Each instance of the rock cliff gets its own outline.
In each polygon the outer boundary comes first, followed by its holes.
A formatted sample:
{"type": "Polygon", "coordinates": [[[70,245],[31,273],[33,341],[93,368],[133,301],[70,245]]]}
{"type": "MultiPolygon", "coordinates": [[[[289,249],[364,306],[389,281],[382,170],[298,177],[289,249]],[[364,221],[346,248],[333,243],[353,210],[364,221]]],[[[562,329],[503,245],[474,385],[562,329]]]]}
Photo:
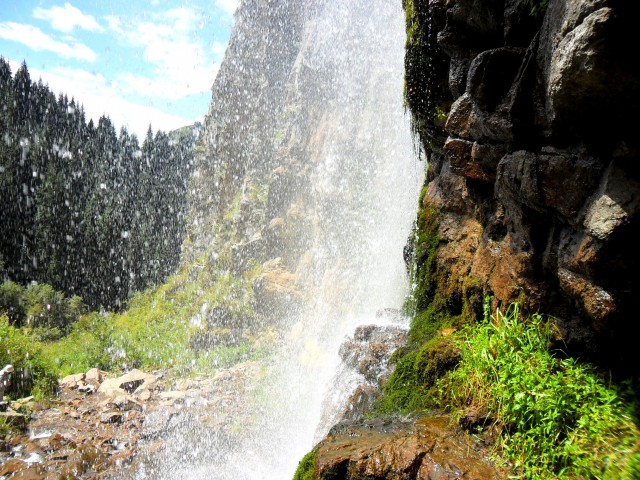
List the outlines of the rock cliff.
{"type": "MultiPolygon", "coordinates": [[[[256,274],[254,285],[259,313],[272,319],[290,314],[319,296],[348,298],[353,307],[369,302],[372,293],[361,288],[359,278],[371,261],[368,251],[388,242],[403,243],[411,222],[407,215],[402,229],[388,229],[380,239],[381,225],[390,225],[415,202],[419,169],[413,167],[411,144],[401,109],[402,67],[402,20],[400,6],[390,1],[328,2],[324,0],[285,1],[281,0],[243,0],[236,14],[236,25],[212,92],[212,104],[204,122],[192,191],[191,225],[184,247],[183,264],[230,270],[240,275],[256,274]],[[398,192],[396,203],[389,205],[381,187],[398,192]],[[397,41],[391,42],[377,31],[391,27],[397,41]]],[[[391,277],[402,279],[401,252],[382,256],[391,277]]],[[[378,297],[402,298],[401,287],[381,288],[378,297]]],[[[378,283],[393,284],[385,278],[378,283]]]]}
{"type": "Polygon", "coordinates": [[[639,357],[629,332],[633,328],[634,296],[638,290],[638,256],[633,239],[638,235],[640,198],[639,144],[632,112],[640,105],[639,65],[628,54],[639,6],[634,2],[607,0],[552,0],[548,3],[535,0],[404,0],[407,22],[406,99],[430,166],[421,202],[420,225],[413,248],[418,284],[418,309],[446,310],[452,315],[480,316],[482,295],[492,294],[499,303],[519,301],[530,310],[548,313],[558,325],[569,352],[614,368],[622,374],[638,373],[639,357]]]}

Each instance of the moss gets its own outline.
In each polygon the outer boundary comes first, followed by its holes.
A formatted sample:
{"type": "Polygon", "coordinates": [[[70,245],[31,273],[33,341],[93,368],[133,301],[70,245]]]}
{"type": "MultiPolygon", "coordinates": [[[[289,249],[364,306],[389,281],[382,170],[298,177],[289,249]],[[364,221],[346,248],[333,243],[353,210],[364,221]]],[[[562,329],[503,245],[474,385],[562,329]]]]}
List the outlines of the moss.
{"type": "Polygon", "coordinates": [[[420,136],[423,144],[427,150],[434,130],[441,130],[444,122],[443,113],[449,110],[451,103],[451,99],[448,87],[448,58],[437,44],[437,30],[433,16],[428,0],[403,0],[403,5],[405,12],[406,32],[405,55],[405,80],[404,95],[406,107],[411,111],[412,125],[414,132],[420,136]]]}
{"type": "Polygon", "coordinates": [[[438,249],[440,245],[438,230],[441,214],[428,200],[426,184],[420,195],[415,234],[410,245],[405,252],[409,268],[413,292],[404,309],[412,316],[407,346],[398,350],[390,360],[397,366],[383,389],[383,394],[374,407],[374,414],[408,413],[422,411],[437,407],[433,390],[435,381],[457,364],[459,352],[448,339],[437,334],[448,327],[458,329],[482,317],[482,301],[485,293],[477,280],[471,277],[455,278],[447,266],[438,263],[438,249]]]}
{"type": "Polygon", "coordinates": [[[311,451],[305,455],[299,463],[293,478],[293,480],[313,480],[318,478],[316,474],[316,467],[317,455],[315,451],[311,451]]]}

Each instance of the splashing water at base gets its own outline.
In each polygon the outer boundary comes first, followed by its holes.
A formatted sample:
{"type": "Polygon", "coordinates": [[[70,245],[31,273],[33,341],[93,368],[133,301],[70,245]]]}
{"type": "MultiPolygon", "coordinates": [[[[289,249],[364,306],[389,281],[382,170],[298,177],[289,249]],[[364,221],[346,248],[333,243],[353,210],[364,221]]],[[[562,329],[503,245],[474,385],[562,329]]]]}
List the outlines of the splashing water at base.
{"type": "MultiPolygon", "coordinates": [[[[252,36],[264,35],[278,40],[276,49],[262,52],[267,59],[255,68],[285,68],[286,83],[279,91],[285,94],[277,100],[284,103],[272,140],[270,165],[295,171],[294,180],[279,187],[287,216],[280,223],[293,223],[296,218],[305,217],[295,225],[298,242],[290,242],[291,257],[300,259],[294,269],[303,302],[283,314],[277,325],[277,349],[265,359],[231,368],[226,386],[218,388],[216,414],[204,419],[196,406],[186,407],[175,418],[168,451],[158,456],[149,451],[138,467],[136,479],[291,479],[299,460],[331,426],[322,424],[324,406],[344,409],[344,402],[360,379],[343,369],[344,375],[335,379],[340,366],[339,346],[361,324],[380,323],[374,312],[387,307],[399,308],[408,290],[402,251],[410,232],[424,165],[417,164],[402,104],[404,25],[402,9],[398,0],[314,0],[261,2],[246,0],[238,10],[234,38],[224,62],[244,65],[242,55],[250,55],[234,42],[257,42],[252,36]],[[259,29],[262,7],[278,13],[278,19],[259,29]],[[288,39],[287,16],[299,18],[297,30],[288,39]],[[294,52],[288,64],[280,57],[287,48],[294,52]]],[[[208,131],[219,145],[222,127],[211,125],[224,114],[211,108],[208,131]]],[[[246,140],[242,156],[257,147],[246,140]]],[[[216,82],[229,81],[223,68],[216,82]]],[[[261,98],[261,91],[245,93],[261,98]]],[[[258,69],[249,74],[263,75],[258,69]]]]}

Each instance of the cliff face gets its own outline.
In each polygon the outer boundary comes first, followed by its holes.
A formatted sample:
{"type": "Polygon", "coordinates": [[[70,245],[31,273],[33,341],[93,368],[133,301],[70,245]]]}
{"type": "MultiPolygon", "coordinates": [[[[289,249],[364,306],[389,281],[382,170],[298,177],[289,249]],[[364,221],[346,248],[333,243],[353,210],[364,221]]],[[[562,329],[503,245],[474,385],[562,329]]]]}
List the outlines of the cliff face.
{"type": "Polygon", "coordinates": [[[452,315],[480,313],[480,298],[489,293],[499,302],[521,301],[530,310],[549,313],[559,326],[569,350],[627,371],[638,369],[639,361],[628,334],[634,319],[634,295],[638,290],[638,255],[633,241],[638,235],[640,198],[639,142],[630,113],[640,105],[640,78],[637,64],[627,54],[638,9],[637,3],[611,0],[551,0],[546,8],[540,2],[528,0],[404,0],[407,19],[406,98],[429,161],[428,179],[421,202],[420,228],[414,248],[419,288],[418,308],[447,309],[452,315]]]}
{"type": "MultiPolygon", "coordinates": [[[[402,19],[400,6],[390,1],[323,1],[246,0],[240,4],[230,45],[212,90],[213,99],[202,130],[191,205],[192,222],[184,248],[183,263],[230,269],[239,274],[258,273],[254,286],[260,312],[274,317],[296,309],[318,297],[342,296],[355,305],[370,303],[371,292],[362,288],[359,276],[371,265],[370,251],[387,242],[404,243],[411,219],[406,214],[402,229],[389,229],[381,238],[379,226],[394,224],[402,211],[409,212],[416,193],[417,170],[408,171],[412,163],[411,142],[401,109],[402,61],[402,19]],[[388,207],[385,190],[399,192],[396,203],[388,207]],[[376,33],[386,27],[395,41],[376,33]]],[[[395,255],[383,256],[393,281],[381,280],[377,301],[401,302],[402,271],[399,247],[395,255]]]]}

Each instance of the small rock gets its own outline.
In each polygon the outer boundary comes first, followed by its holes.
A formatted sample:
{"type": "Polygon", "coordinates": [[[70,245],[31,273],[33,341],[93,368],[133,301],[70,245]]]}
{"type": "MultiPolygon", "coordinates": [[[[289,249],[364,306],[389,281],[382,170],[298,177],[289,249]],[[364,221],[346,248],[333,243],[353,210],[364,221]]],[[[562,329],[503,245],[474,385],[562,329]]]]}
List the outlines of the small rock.
{"type": "Polygon", "coordinates": [[[25,469],[28,467],[27,463],[20,459],[10,459],[3,464],[0,468],[0,477],[4,477],[4,476],[13,474],[17,472],[25,469]]]}
{"type": "Polygon", "coordinates": [[[85,381],[88,382],[92,382],[101,383],[103,378],[103,372],[96,368],[91,368],[85,375],[85,381]]]}
{"type": "Polygon", "coordinates": [[[68,375],[58,382],[60,386],[70,388],[77,388],[79,382],[83,382],[85,379],[85,373],[79,373],[81,374],[68,375]]]}
{"type": "Polygon", "coordinates": [[[143,405],[135,400],[134,398],[129,395],[124,394],[116,397],[110,402],[106,404],[109,406],[114,406],[122,411],[135,410],[141,411],[143,409],[143,405]]]}
{"type": "Polygon", "coordinates": [[[110,424],[121,424],[124,420],[124,413],[120,412],[108,412],[101,415],[100,420],[101,423],[110,424]]]}
{"type": "Polygon", "coordinates": [[[159,395],[160,398],[164,400],[170,400],[177,401],[182,400],[186,397],[186,393],[183,391],[167,391],[165,392],[161,392],[159,395]]]}
{"type": "Polygon", "coordinates": [[[81,393],[91,394],[95,392],[96,391],[96,387],[92,384],[90,384],[89,383],[78,387],[78,391],[83,392],[81,393]]]}

